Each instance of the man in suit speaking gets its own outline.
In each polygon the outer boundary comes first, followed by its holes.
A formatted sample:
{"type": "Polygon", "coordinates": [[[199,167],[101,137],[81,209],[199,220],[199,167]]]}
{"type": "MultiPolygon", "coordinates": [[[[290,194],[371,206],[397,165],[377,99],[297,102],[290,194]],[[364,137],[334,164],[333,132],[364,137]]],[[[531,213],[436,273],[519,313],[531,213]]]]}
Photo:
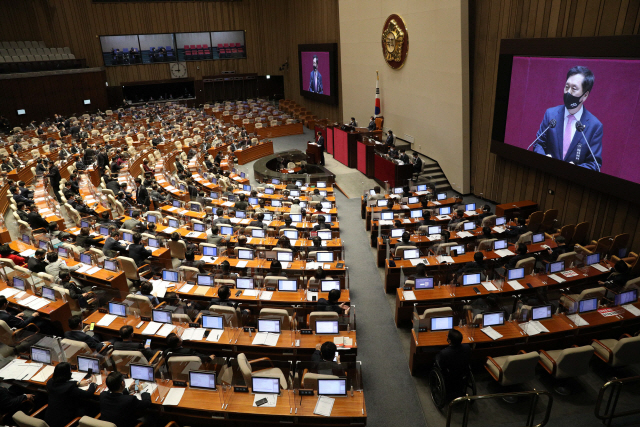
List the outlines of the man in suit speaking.
{"type": "Polygon", "coordinates": [[[594,82],[594,75],[589,68],[582,66],[575,66],[568,71],[564,91],[564,105],[549,108],[545,113],[538,134],[538,140],[534,147],[534,151],[543,155],[568,162],[586,168],[599,171],[602,165],[602,147],[603,125],[595,116],[583,107],[591,92],[594,82]],[[581,133],[575,126],[580,122],[584,128],[581,133]],[[550,122],[555,119],[555,128],[550,126],[550,122]]]}
{"type": "Polygon", "coordinates": [[[313,55],[313,69],[310,74],[310,78],[309,91],[314,93],[323,94],[322,77],[318,70],[318,59],[317,55],[313,55]]]}

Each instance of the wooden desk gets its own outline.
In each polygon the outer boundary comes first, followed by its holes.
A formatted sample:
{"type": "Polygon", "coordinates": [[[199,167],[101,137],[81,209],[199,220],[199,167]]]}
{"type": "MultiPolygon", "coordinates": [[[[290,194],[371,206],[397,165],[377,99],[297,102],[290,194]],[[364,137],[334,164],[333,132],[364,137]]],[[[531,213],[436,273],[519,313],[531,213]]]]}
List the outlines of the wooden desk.
{"type": "Polygon", "coordinates": [[[317,144],[313,143],[307,143],[307,147],[306,152],[308,159],[308,163],[311,164],[320,164],[322,156],[323,153],[321,149],[317,144]]]}
{"type": "MultiPolygon", "coordinates": [[[[365,208],[366,216],[365,218],[366,222],[366,229],[367,231],[371,230],[372,224],[372,213],[377,213],[390,210],[386,206],[380,207],[371,207],[369,206],[365,208]]],[[[411,210],[418,209],[423,209],[421,202],[414,204],[409,204],[405,209],[403,205],[395,204],[392,210],[394,211],[394,216],[397,215],[403,214],[407,217],[411,210]]],[[[451,206],[455,204],[460,203],[462,199],[451,197],[441,201],[437,204],[432,201],[428,201],[427,209],[431,209],[451,206]]]]}
{"type": "Polygon", "coordinates": [[[504,216],[510,219],[514,218],[514,213],[520,212],[520,215],[527,218],[530,214],[538,209],[538,205],[536,202],[529,200],[525,201],[522,201],[497,205],[496,206],[496,217],[504,216]]]}
{"type": "Polygon", "coordinates": [[[274,154],[273,145],[272,141],[267,141],[251,147],[240,150],[236,150],[234,153],[237,159],[237,163],[240,165],[243,165],[257,159],[270,155],[274,154]]]}
{"type": "Polygon", "coordinates": [[[285,136],[302,134],[304,133],[303,124],[301,123],[297,123],[293,124],[285,124],[277,126],[269,127],[264,127],[255,129],[255,133],[259,138],[264,139],[285,136]]]}
{"type": "MultiPolygon", "coordinates": [[[[68,320],[71,316],[71,311],[68,303],[62,300],[50,301],[46,306],[45,306],[36,310],[42,318],[46,319],[53,323],[58,325],[63,331],[69,331],[68,320]]],[[[19,307],[21,310],[30,309],[21,302],[30,296],[35,295],[31,290],[27,290],[26,294],[17,299],[13,296],[7,298],[7,300],[11,306],[19,307]]],[[[0,280],[0,291],[11,287],[4,282],[0,280]]]]}
{"type": "Polygon", "coordinates": [[[375,174],[375,162],[374,155],[375,149],[379,144],[372,143],[365,141],[361,140],[357,142],[357,170],[364,174],[369,178],[373,178],[375,174]]]}
{"type": "Polygon", "coordinates": [[[378,155],[374,155],[374,169],[375,167],[374,179],[382,185],[387,182],[390,187],[399,187],[405,185],[409,179],[411,179],[413,172],[413,165],[409,164],[399,165],[378,155]]]}

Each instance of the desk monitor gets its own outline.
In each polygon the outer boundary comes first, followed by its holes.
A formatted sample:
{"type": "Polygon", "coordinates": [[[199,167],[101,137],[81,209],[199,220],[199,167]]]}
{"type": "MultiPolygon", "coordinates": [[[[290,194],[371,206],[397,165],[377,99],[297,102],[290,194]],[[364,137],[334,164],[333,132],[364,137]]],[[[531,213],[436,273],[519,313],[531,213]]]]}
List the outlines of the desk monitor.
{"type": "Polygon", "coordinates": [[[442,192],[437,194],[437,201],[444,200],[447,198],[447,194],[446,192],[442,192]]]}
{"type": "Polygon", "coordinates": [[[291,221],[295,223],[300,222],[302,222],[302,215],[300,214],[290,214],[291,221]]]}
{"type": "Polygon", "coordinates": [[[392,211],[384,211],[386,212],[381,212],[381,220],[393,220],[394,216],[394,212],[392,211]]]}
{"type": "Polygon", "coordinates": [[[407,204],[415,204],[419,203],[419,198],[415,196],[410,196],[412,197],[408,197],[407,202],[407,204]]]}
{"type": "Polygon", "coordinates": [[[259,202],[258,198],[254,197],[249,197],[248,201],[250,205],[254,206],[259,204],[259,202]]]}
{"type": "Polygon", "coordinates": [[[587,266],[599,263],[600,261],[600,255],[599,253],[595,253],[593,254],[587,255],[586,260],[586,264],[587,266]]]}
{"type": "Polygon", "coordinates": [[[332,219],[330,214],[326,214],[327,213],[323,214],[318,214],[324,216],[325,220],[326,223],[329,224],[331,223],[332,219]]]}
{"type": "Polygon", "coordinates": [[[329,292],[334,289],[339,290],[341,289],[340,282],[339,280],[321,280],[320,283],[320,291],[323,292],[329,292]]]}
{"type": "Polygon", "coordinates": [[[102,267],[106,270],[114,272],[117,272],[118,268],[118,265],[116,260],[114,259],[105,259],[104,262],[104,267],[102,267]]]}
{"type": "Polygon", "coordinates": [[[155,215],[151,214],[148,214],[146,217],[146,221],[150,223],[157,223],[157,219],[155,215]]]}
{"type": "Polygon", "coordinates": [[[450,207],[445,207],[439,208],[439,215],[450,215],[452,210],[453,209],[449,206],[450,207]]]}
{"type": "Polygon", "coordinates": [[[315,329],[315,334],[328,334],[335,335],[339,334],[339,327],[338,320],[316,320],[315,329]]]}
{"type": "Polygon", "coordinates": [[[197,285],[200,286],[212,286],[214,285],[214,281],[212,276],[205,274],[198,274],[197,277],[197,285]]]}
{"type": "Polygon", "coordinates": [[[80,227],[82,228],[86,228],[84,227],[89,228],[90,226],[90,222],[86,220],[81,220],[80,223],[80,227]]]}
{"type": "Polygon", "coordinates": [[[423,278],[416,278],[415,281],[415,288],[416,290],[425,289],[433,289],[434,285],[433,284],[433,277],[427,277],[423,278]]]}
{"type": "Polygon", "coordinates": [[[224,327],[224,316],[218,315],[202,315],[202,327],[208,329],[213,329],[222,330],[224,327]]]}
{"type": "Polygon", "coordinates": [[[586,299],[579,301],[579,312],[582,313],[589,312],[597,310],[598,306],[598,298],[589,298],[591,299],[586,299]]]}
{"type": "Polygon", "coordinates": [[[253,277],[238,277],[236,280],[236,288],[239,289],[254,289],[254,281],[253,277]]]}
{"type": "Polygon", "coordinates": [[[431,331],[440,331],[449,330],[453,328],[453,316],[448,316],[444,317],[431,317],[430,327],[431,331]]]}
{"type": "Polygon", "coordinates": [[[23,243],[27,244],[31,244],[31,240],[29,235],[27,234],[22,234],[22,239],[23,243]]]}
{"type": "Polygon", "coordinates": [[[258,332],[281,333],[281,319],[274,319],[258,318],[258,332]]]}
{"type": "Polygon", "coordinates": [[[280,180],[275,178],[272,179],[272,184],[276,185],[280,184],[280,180]]]}
{"type": "Polygon", "coordinates": [[[523,267],[519,268],[508,269],[508,280],[518,280],[524,278],[524,268],[523,267]]]}
{"type": "Polygon", "coordinates": [[[197,223],[193,223],[193,230],[196,232],[205,232],[206,230],[205,224],[197,223]]]}
{"type": "Polygon", "coordinates": [[[243,260],[252,260],[254,257],[254,252],[253,250],[241,249],[239,250],[238,251],[238,259],[243,260]]]}
{"type": "Polygon", "coordinates": [[[494,312],[484,313],[483,316],[483,327],[503,325],[504,323],[504,312],[500,311],[501,312],[494,312]]]}
{"type": "Polygon", "coordinates": [[[36,346],[31,346],[31,359],[33,362],[37,362],[45,364],[50,365],[52,361],[51,358],[51,350],[47,348],[36,346]]]}
{"type": "Polygon", "coordinates": [[[66,258],[68,255],[68,249],[62,246],[59,246],[58,249],[58,253],[59,257],[61,257],[66,258]]]}
{"type": "Polygon", "coordinates": [[[184,184],[180,184],[179,187],[180,191],[182,192],[186,192],[187,188],[184,184]]]}
{"type": "Polygon", "coordinates": [[[152,309],[152,319],[154,322],[171,324],[172,322],[171,312],[170,311],[164,310],[152,309]]]}
{"type": "Polygon", "coordinates": [[[252,237],[255,238],[263,238],[265,237],[265,233],[264,229],[253,229],[251,230],[252,234],[252,237]]]}
{"type": "Polygon", "coordinates": [[[466,231],[470,231],[475,229],[476,227],[476,226],[475,222],[471,221],[466,221],[468,222],[463,223],[463,230],[466,231]]]}
{"type": "Polygon", "coordinates": [[[423,185],[417,185],[416,190],[416,191],[420,192],[425,191],[427,191],[427,185],[425,184],[421,184],[423,185]]]}
{"type": "Polygon", "coordinates": [[[532,307],[532,320],[542,320],[546,319],[551,318],[552,314],[552,306],[550,305],[543,305],[545,306],[540,306],[532,307]]]}
{"type": "Polygon", "coordinates": [[[455,252],[459,257],[459,255],[463,255],[465,252],[465,245],[458,245],[454,246],[451,246],[449,249],[449,253],[451,254],[455,253],[452,251],[457,251],[455,252]]]}
{"type": "Polygon", "coordinates": [[[124,241],[131,243],[133,242],[133,234],[129,232],[123,232],[122,236],[124,241]]]}
{"type": "Polygon", "coordinates": [[[320,237],[321,240],[332,240],[332,231],[319,231],[321,230],[317,231],[317,236],[320,237]]]}
{"type": "Polygon", "coordinates": [[[24,109],[18,109],[17,111],[17,115],[24,115],[26,114],[26,110],[24,109]]]}
{"type": "Polygon", "coordinates": [[[46,286],[43,286],[42,289],[42,297],[47,299],[51,301],[56,301],[55,293],[54,289],[46,286]]]}
{"type": "Polygon", "coordinates": [[[214,199],[218,199],[219,197],[219,193],[217,192],[211,192],[210,195],[211,198],[214,199]]]}
{"type": "Polygon", "coordinates": [[[293,253],[291,252],[276,251],[277,260],[281,262],[292,262],[293,260],[293,253]]]}
{"type": "Polygon", "coordinates": [[[281,201],[279,200],[272,200],[271,202],[271,206],[274,207],[281,207],[282,205],[281,201]]]}
{"type": "Polygon", "coordinates": [[[251,377],[252,385],[252,392],[255,394],[280,394],[280,378],[264,377],[251,377]]]}
{"type": "Polygon", "coordinates": [[[154,373],[153,366],[138,364],[130,363],[130,378],[137,380],[148,382],[154,382],[154,373]]]}
{"type": "Polygon", "coordinates": [[[233,233],[233,227],[231,226],[221,226],[220,229],[220,234],[225,235],[232,235],[233,233]]]}
{"type": "Polygon", "coordinates": [[[280,279],[282,280],[278,280],[278,291],[287,292],[297,292],[297,281],[295,280],[284,280],[280,279]]]}
{"type": "Polygon", "coordinates": [[[615,305],[622,305],[635,303],[637,300],[637,294],[638,290],[636,289],[632,289],[625,292],[615,295],[615,305]]]}
{"type": "Polygon", "coordinates": [[[179,273],[178,271],[162,269],[162,279],[163,281],[174,282],[178,282],[179,280],[179,273]]]}
{"type": "Polygon", "coordinates": [[[472,273],[468,274],[464,274],[463,277],[463,286],[468,286],[477,285],[481,283],[481,273],[472,273]]]}
{"type": "Polygon", "coordinates": [[[346,378],[341,378],[337,379],[317,379],[318,391],[318,396],[347,396],[347,382],[346,378]]]}
{"type": "Polygon", "coordinates": [[[49,245],[47,241],[43,240],[39,240],[38,243],[39,250],[40,249],[47,250],[49,249],[49,245]]]}
{"type": "Polygon", "coordinates": [[[319,262],[334,262],[334,253],[332,252],[317,252],[316,255],[316,261],[319,262]]]}
{"type": "Polygon", "coordinates": [[[323,209],[331,209],[332,207],[332,203],[328,201],[324,201],[320,203],[323,209]]]}
{"type": "Polygon", "coordinates": [[[25,289],[25,280],[19,277],[13,277],[13,287],[22,291],[26,290],[25,289]]]}
{"type": "Polygon", "coordinates": [[[203,256],[213,257],[217,257],[217,247],[213,246],[203,246],[203,256]]]}
{"type": "Polygon", "coordinates": [[[99,234],[103,236],[108,236],[109,234],[109,229],[108,227],[100,226],[99,229],[99,234]]]}
{"type": "Polygon", "coordinates": [[[500,226],[505,225],[506,221],[506,218],[504,217],[496,217],[495,221],[495,225],[498,226],[500,226]]]}
{"type": "Polygon", "coordinates": [[[121,303],[113,302],[109,302],[108,305],[109,314],[114,315],[121,317],[126,317],[126,310],[127,306],[125,304],[121,303]]]}
{"type": "Polygon", "coordinates": [[[88,372],[90,368],[93,374],[100,375],[100,367],[99,359],[91,357],[81,356],[77,356],[77,363],[78,371],[83,372],[88,372]]]}
{"type": "Polygon", "coordinates": [[[296,179],[295,184],[297,187],[302,187],[303,183],[301,180],[297,180],[296,179]]]}
{"type": "Polygon", "coordinates": [[[435,226],[428,226],[428,235],[437,235],[441,234],[441,226],[437,225],[435,226]]]}
{"type": "Polygon", "coordinates": [[[326,188],[327,186],[326,182],[322,181],[318,181],[316,184],[317,188],[326,188]]]}
{"type": "Polygon", "coordinates": [[[410,217],[413,218],[420,218],[423,216],[423,212],[422,209],[414,209],[410,211],[410,217]]]}
{"type": "Polygon", "coordinates": [[[265,190],[265,194],[269,195],[273,195],[274,193],[274,189],[272,188],[266,188],[265,190]]]}
{"type": "Polygon", "coordinates": [[[553,262],[549,264],[548,269],[549,267],[549,273],[551,274],[563,271],[565,267],[565,262],[563,261],[556,261],[558,262],[553,262]]]}
{"type": "Polygon", "coordinates": [[[545,241],[545,234],[543,233],[536,233],[532,235],[532,242],[533,244],[540,243],[545,241]]]}
{"type": "Polygon", "coordinates": [[[244,172],[240,172],[240,177],[242,178],[246,178],[246,173],[244,172]]]}
{"type": "Polygon", "coordinates": [[[300,190],[295,190],[291,189],[289,194],[291,195],[289,196],[295,197],[299,197],[300,195],[300,190]]]}
{"type": "Polygon", "coordinates": [[[465,204],[465,211],[475,211],[476,209],[476,205],[475,203],[465,204]]]}
{"type": "MultiPolygon", "coordinates": [[[[212,177],[210,180],[211,183],[215,185],[217,184],[217,179],[212,177]]],[[[217,197],[213,197],[216,198],[217,200],[217,197]]]]}
{"type": "Polygon", "coordinates": [[[401,238],[405,230],[404,228],[397,228],[395,229],[391,229],[390,234],[391,237],[394,238],[401,238]]]}
{"type": "Polygon", "coordinates": [[[297,240],[299,236],[299,234],[297,230],[284,230],[283,232],[284,236],[285,236],[291,240],[297,240]]]}
{"type": "Polygon", "coordinates": [[[377,201],[377,205],[378,207],[382,207],[387,206],[388,202],[386,199],[378,199],[377,201]]]}
{"type": "Polygon", "coordinates": [[[506,249],[508,247],[508,243],[506,239],[501,239],[493,242],[493,249],[497,251],[498,250],[506,249]]]}
{"type": "Polygon", "coordinates": [[[211,371],[189,371],[189,386],[192,388],[204,389],[209,390],[216,390],[216,373],[211,371]]]}
{"type": "Polygon", "coordinates": [[[250,192],[251,190],[251,185],[245,184],[243,186],[243,191],[250,192]]]}
{"type": "Polygon", "coordinates": [[[236,210],[235,213],[235,217],[239,219],[245,219],[246,217],[246,212],[241,210],[236,210]]]}
{"type": "Polygon", "coordinates": [[[191,202],[189,211],[190,210],[194,212],[200,212],[201,210],[201,206],[199,204],[195,203],[192,203],[191,202]]]}
{"type": "Polygon", "coordinates": [[[177,208],[181,207],[181,202],[178,200],[174,200],[172,203],[173,207],[179,207],[177,208]]]}
{"type": "Polygon", "coordinates": [[[419,249],[405,249],[403,253],[403,259],[407,260],[420,258],[419,249]]]}
{"type": "Polygon", "coordinates": [[[178,220],[173,219],[169,219],[168,222],[168,226],[172,228],[178,228],[180,227],[179,222],[178,220]]]}

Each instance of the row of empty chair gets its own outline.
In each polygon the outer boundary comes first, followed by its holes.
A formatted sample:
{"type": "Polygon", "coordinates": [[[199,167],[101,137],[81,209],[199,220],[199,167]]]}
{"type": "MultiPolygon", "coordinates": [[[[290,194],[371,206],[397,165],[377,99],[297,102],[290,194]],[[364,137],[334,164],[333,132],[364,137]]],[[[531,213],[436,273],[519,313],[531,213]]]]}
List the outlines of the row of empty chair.
{"type": "Polygon", "coordinates": [[[0,47],[7,49],[12,48],[21,48],[19,49],[28,48],[45,48],[46,44],[42,41],[0,41],[0,47]]]}
{"type": "Polygon", "coordinates": [[[72,60],[76,57],[72,54],[59,54],[45,55],[41,55],[35,54],[37,55],[4,56],[0,56],[0,63],[25,62],[47,61],[66,60],[72,60]]]}
{"type": "Polygon", "coordinates": [[[0,48],[0,55],[3,56],[37,55],[35,54],[43,55],[67,54],[71,54],[70,47],[58,48],[39,48],[0,48]]]}

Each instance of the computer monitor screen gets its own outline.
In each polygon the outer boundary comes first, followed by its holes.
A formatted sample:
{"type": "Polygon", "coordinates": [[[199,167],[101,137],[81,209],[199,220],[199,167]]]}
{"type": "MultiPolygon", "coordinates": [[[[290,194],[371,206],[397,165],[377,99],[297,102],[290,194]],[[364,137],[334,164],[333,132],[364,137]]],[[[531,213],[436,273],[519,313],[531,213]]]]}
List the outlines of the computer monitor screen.
{"type": "Polygon", "coordinates": [[[138,380],[148,382],[154,382],[154,373],[153,366],[141,365],[131,363],[130,366],[130,377],[135,380],[138,380]]]}
{"type": "Polygon", "coordinates": [[[240,177],[242,178],[246,178],[246,173],[244,172],[240,172],[240,177]]]}
{"type": "Polygon", "coordinates": [[[324,202],[321,202],[322,209],[331,209],[332,207],[332,203],[328,201],[324,202]]]}
{"type": "Polygon", "coordinates": [[[466,231],[470,231],[475,229],[476,227],[476,226],[475,222],[471,221],[470,221],[463,223],[463,230],[466,231]]]}
{"type": "Polygon", "coordinates": [[[218,256],[217,255],[217,247],[207,246],[203,246],[203,256],[214,257],[218,256]]]}
{"type": "Polygon", "coordinates": [[[558,261],[549,264],[549,273],[551,273],[551,274],[563,271],[565,267],[565,262],[563,261],[558,261]]]}
{"type": "Polygon", "coordinates": [[[423,215],[423,211],[420,209],[415,209],[410,211],[410,217],[413,218],[421,218],[423,215]]]}
{"type": "Polygon", "coordinates": [[[254,279],[251,277],[238,277],[236,280],[236,288],[239,289],[253,289],[254,287],[254,279]]]}
{"type": "Polygon", "coordinates": [[[271,206],[274,207],[281,207],[282,205],[281,201],[279,200],[272,200],[271,202],[271,206]]]}
{"type": "Polygon", "coordinates": [[[89,369],[91,369],[93,373],[99,373],[100,371],[99,363],[99,359],[91,357],[82,356],[78,356],[77,361],[78,371],[83,372],[88,372],[89,369]]]}
{"type": "Polygon", "coordinates": [[[317,188],[326,188],[327,185],[326,182],[320,181],[318,181],[316,185],[317,185],[317,188]]]}
{"type": "Polygon", "coordinates": [[[318,391],[318,396],[347,396],[347,390],[346,379],[343,378],[339,379],[317,379],[318,391]]]}
{"type": "Polygon", "coordinates": [[[273,214],[269,212],[265,212],[264,215],[264,221],[272,221],[273,219],[273,214]]]}
{"type": "Polygon", "coordinates": [[[258,319],[258,332],[262,332],[279,333],[281,332],[281,319],[258,319]]]}
{"type": "Polygon", "coordinates": [[[17,289],[24,291],[25,289],[25,283],[23,279],[18,277],[13,277],[13,286],[17,289]]]}
{"type": "Polygon", "coordinates": [[[110,228],[101,226],[100,228],[99,226],[99,234],[104,236],[108,236],[109,234],[109,229],[110,228]]]}
{"type": "Polygon", "coordinates": [[[486,327],[490,326],[503,325],[504,323],[504,312],[501,311],[499,312],[484,313],[483,316],[483,326],[486,327]]]}
{"type": "Polygon", "coordinates": [[[202,286],[212,286],[214,285],[214,281],[212,276],[204,274],[198,274],[197,277],[197,285],[202,286]]]}
{"type": "Polygon", "coordinates": [[[273,179],[272,180],[272,184],[276,185],[280,184],[280,180],[275,178],[273,179]]]}
{"type": "Polygon", "coordinates": [[[508,270],[508,280],[516,280],[524,278],[524,268],[514,268],[508,270]]]}
{"type": "Polygon", "coordinates": [[[409,197],[407,201],[408,204],[415,204],[419,203],[419,198],[414,196],[410,197],[409,197]]]}
{"type": "Polygon", "coordinates": [[[194,212],[199,212],[201,211],[201,207],[200,205],[195,203],[191,203],[189,209],[194,212]]]}
{"type": "Polygon", "coordinates": [[[211,198],[214,199],[218,199],[219,195],[218,192],[211,192],[210,195],[211,198]]]}
{"type": "Polygon", "coordinates": [[[452,251],[456,251],[457,255],[463,255],[465,252],[465,245],[458,245],[454,246],[451,246],[450,249],[450,254],[451,254],[455,253],[452,251]]]}
{"type": "Polygon", "coordinates": [[[546,305],[542,306],[532,307],[532,320],[541,320],[551,318],[552,314],[552,306],[550,305],[546,305]]]}
{"type": "Polygon", "coordinates": [[[126,305],[121,303],[111,302],[109,302],[108,306],[109,314],[110,314],[122,317],[126,317],[126,305]]]}
{"type": "Polygon", "coordinates": [[[44,240],[40,240],[39,239],[38,244],[39,249],[41,249],[48,250],[48,242],[44,240]]]}
{"type": "Polygon", "coordinates": [[[179,228],[179,220],[169,219],[168,223],[169,227],[174,228],[179,228]]]}
{"type": "Polygon", "coordinates": [[[133,241],[133,234],[128,232],[123,232],[122,237],[123,235],[123,240],[127,242],[132,243],[133,241]]]}
{"type": "Polygon", "coordinates": [[[274,193],[274,189],[272,188],[266,188],[265,190],[265,194],[269,195],[273,195],[274,193]]]}
{"type": "Polygon", "coordinates": [[[600,255],[599,253],[595,253],[593,254],[587,255],[586,261],[586,265],[590,265],[599,263],[600,261],[600,255]]]}
{"type": "Polygon", "coordinates": [[[233,233],[233,227],[229,226],[221,226],[220,229],[220,234],[225,235],[232,235],[233,233]]]}
{"type": "Polygon", "coordinates": [[[417,249],[405,249],[403,253],[403,259],[407,260],[412,259],[416,259],[420,257],[419,250],[417,249]]]}
{"type": "Polygon", "coordinates": [[[431,323],[430,327],[431,331],[440,331],[449,330],[453,328],[453,318],[451,315],[446,317],[431,317],[431,323]]]}
{"type": "Polygon", "coordinates": [[[248,201],[250,205],[254,206],[259,204],[259,202],[258,198],[253,197],[249,197],[248,201]]]}
{"type": "Polygon", "coordinates": [[[89,221],[83,220],[80,221],[80,226],[81,228],[85,228],[86,226],[86,228],[90,227],[90,225],[89,221]]]}
{"type": "Polygon", "coordinates": [[[416,278],[415,281],[415,288],[416,290],[423,289],[433,289],[433,277],[427,277],[423,278],[416,278]]]}
{"type": "Polygon", "coordinates": [[[378,207],[382,207],[387,206],[388,202],[386,199],[378,199],[377,204],[378,207]]]}
{"type": "Polygon", "coordinates": [[[319,236],[321,240],[331,240],[332,238],[332,232],[330,231],[318,231],[317,234],[318,238],[319,236]]]}
{"type": "Polygon", "coordinates": [[[246,217],[246,212],[241,210],[236,210],[235,213],[235,217],[241,219],[245,219],[246,217]]]}
{"type": "Polygon", "coordinates": [[[244,184],[243,187],[243,191],[245,191],[250,192],[251,190],[251,185],[244,184]]]}
{"type": "Polygon", "coordinates": [[[179,207],[177,208],[181,207],[181,202],[178,200],[174,200],[172,203],[173,207],[179,207]]]}
{"type": "Polygon", "coordinates": [[[252,234],[252,237],[257,238],[263,238],[265,237],[265,233],[264,229],[253,229],[251,230],[252,234]]]}
{"type": "Polygon", "coordinates": [[[393,220],[394,215],[393,211],[389,211],[385,212],[381,212],[381,220],[393,220]]]}
{"type": "Polygon", "coordinates": [[[625,292],[615,295],[615,305],[619,305],[630,304],[635,303],[637,300],[637,289],[632,289],[625,292]]]}
{"type": "Polygon", "coordinates": [[[403,234],[405,230],[404,228],[398,228],[396,229],[391,229],[390,234],[391,237],[394,238],[400,238],[403,234]]]}
{"type": "Polygon", "coordinates": [[[330,214],[318,214],[324,216],[325,220],[325,221],[327,224],[331,223],[332,219],[330,214]]]}
{"type": "Polygon", "coordinates": [[[185,192],[186,192],[186,186],[184,184],[180,184],[179,187],[180,191],[185,192]]]}
{"type": "Polygon", "coordinates": [[[467,286],[476,285],[480,284],[481,280],[481,273],[472,273],[470,274],[464,274],[463,277],[463,286],[467,286]]]}
{"type": "Polygon", "coordinates": [[[465,211],[475,211],[476,209],[476,205],[475,203],[465,204],[465,211]]]}
{"type": "Polygon", "coordinates": [[[281,262],[292,262],[293,260],[293,253],[291,252],[285,252],[277,251],[277,260],[281,262]]]}
{"type": "Polygon", "coordinates": [[[252,377],[252,389],[253,393],[258,394],[280,394],[280,378],[260,377],[252,377]]]}
{"type": "Polygon", "coordinates": [[[506,218],[504,217],[496,217],[495,221],[495,225],[497,226],[501,226],[505,224],[506,222],[506,218]]]}
{"type": "Polygon", "coordinates": [[[60,246],[59,248],[58,246],[58,253],[59,257],[67,257],[68,253],[68,249],[64,247],[60,246]]]}
{"type": "Polygon", "coordinates": [[[53,288],[48,288],[50,287],[43,286],[42,289],[42,297],[52,301],[54,301],[56,300],[55,296],[55,292],[53,288]]]}
{"type": "Polygon", "coordinates": [[[446,192],[442,192],[437,194],[437,201],[444,200],[447,198],[447,194],[446,192]]]}
{"type": "Polygon", "coordinates": [[[334,253],[332,252],[317,252],[316,255],[316,260],[319,262],[333,262],[334,260],[334,253]]]}
{"type": "Polygon", "coordinates": [[[178,282],[179,280],[178,275],[179,277],[178,271],[168,270],[162,270],[162,275],[163,279],[162,280],[170,282],[178,282]]]}
{"type": "Polygon", "coordinates": [[[431,235],[437,235],[441,234],[441,226],[429,226],[428,229],[428,234],[431,235]]]}
{"type": "Polygon", "coordinates": [[[190,387],[195,388],[211,390],[216,390],[216,373],[207,371],[189,371],[189,383],[190,387]]]}
{"type": "Polygon", "coordinates": [[[152,312],[152,318],[154,322],[171,324],[172,323],[171,312],[163,310],[159,310],[153,309],[152,312]]]}
{"type": "Polygon", "coordinates": [[[320,190],[319,192],[321,196],[326,197],[327,195],[327,191],[323,190],[320,190]]]}
{"type": "Polygon", "coordinates": [[[321,280],[320,283],[320,291],[323,292],[329,292],[334,289],[339,290],[341,289],[339,280],[321,280]]]}
{"type": "Polygon", "coordinates": [[[297,222],[302,222],[302,215],[300,214],[290,214],[290,219],[291,217],[292,222],[296,223],[297,222]]]}
{"type": "Polygon", "coordinates": [[[116,272],[117,270],[117,261],[115,260],[109,259],[105,259],[104,264],[104,269],[109,271],[116,272]]]}
{"type": "Polygon", "coordinates": [[[332,334],[334,335],[339,334],[339,326],[337,320],[316,320],[316,331],[315,329],[316,334],[332,334]]]}
{"type": "Polygon", "coordinates": [[[28,244],[32,243],[31,242],[30,237],[28,234],[22,234],[22,239],[23,243],[28,244]]]}
{"type": "Polygon", "coordinates": [[[43,347],[31,346],[31,358],[32,362],[37,362],[49,365],[51,364],[51,350],[43,347]]]}
{"type": "Polygon", "coordinates": [[[193,230],[197,232],[205,232],[206,229],[205,224],[195,223],[193,225],[193,230]]]}
{"type": "Polygon", "coordinates": [[[155,215],[149,214],[146,217],[147,222],[154,223],[158,222],[157,221],[157,219],[155,215]]]}
{"type": "Polygon", "coordinates": [[[238,251],[238,259],[245,260],[252,260],[254,257],[254,251],[252,250],[247,250],[241,249],[239,250],[238,251]]]}
{"type": "Polygon", "coordinates": [[[441,207],[443,208],[439,208],[439,215],[447,215],[451,214],[451,212],[452,208],[450,207],[441,207]]]}
{"type": "Polygon", "coordinates": [[[532,243],[537,244],[535,243],[540,243],[545,241],[545,237],[544,233],[537,233],[532,235],[532,243]]]}
{"type": "Polygon", "coordinates": [[[298,231],[296,230],[284,230],[283,234],[285,236],[291,240],[297,240],[299,235],[298,231]]]}
{"type": "MultiPolygon", "coordinates": [[[[210,180],[211,183],[215,185],[216,183],[217,185],[217,179],[212,177],[210,180]]],[[[212,198],[216,198],[218,197],[214,197],[212,198]]]]}
{"type": "Polygon", "coordinates": [[[500,250],[505,249],[508,247],[508,243],[506,239],[500,239],[502,240],[497,240],[493,242],[493,246],[494,250],[500,250]]]}
{"type": "Polygon", "coordinates": [[[596,298],[589,298],[591,299],[587,299],[579,301],[579,312],[582,313],[593,311],[597,310],[598,306],[598,299],[596,298]]]}
{"type": "Polygon", "coordinates": [[[295,197],[299,197],[300,195],[300,190],[290,190],[290,196],[295,197]]]}
{"type": "Polygon", "coordinates": [[[220,330],[224,328],[224,320],[223,316],[215,315],[202,315],[202,324],[203,328],[220,330]]]}
{"type": "Polygon", "coordinates": [[[278,291],[292,292],[296,292],[297,290],[297,281],[295,280],[278,280],[278,291]]]}

